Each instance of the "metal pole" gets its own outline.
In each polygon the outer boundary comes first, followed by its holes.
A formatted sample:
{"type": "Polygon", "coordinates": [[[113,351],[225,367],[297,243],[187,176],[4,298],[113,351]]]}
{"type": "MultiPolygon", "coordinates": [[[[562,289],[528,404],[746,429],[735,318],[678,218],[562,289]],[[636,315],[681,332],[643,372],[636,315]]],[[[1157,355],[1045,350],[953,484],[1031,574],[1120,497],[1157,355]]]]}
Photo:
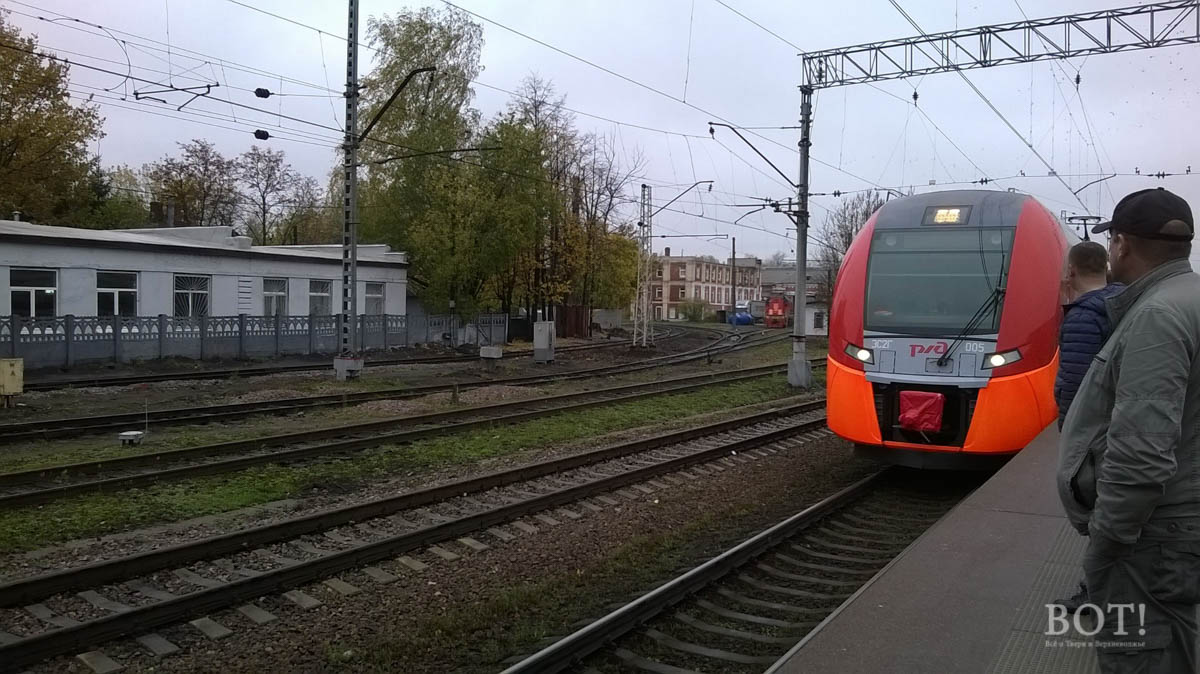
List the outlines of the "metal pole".
{"type": "Polygon", "coordinates": [[[736,237],[732,239],[730,272],[731,270],[731,288],[730,317],[734,318],[732,325],[736,328],[736,293],[737,287],[736,270],[736,237]]]}
{"type": "Polygon", "coordinates": [[[335,371],[339,379],[356,375],[362,364],[356,359],[357,329],[355,318],[357,311],[357,215],[356,208],[357,186],[357,150],[359,142],[357,131],[357,110],[358,92],[357,71],[358,59],[357,44],[359,8],[357,0],[348,0],[347,72],[345,96],[345,116],[342,262],[342,295],[341,312],[339,316],[340,358],[335,361],[335,371]]]}
{"type": "Polygon", "coordinates": [[[801,137],[799,146],[800,160],[798,186],[798,212],[796,217],[797,239],[796,285],[794,307],[794,321],[792,339],[792,356],[788,366],[788,382],[792,387],[809,388],[812,382],[811,370],[807,361],[805,329],[807,278],[807,233],[809,222],[808,200],[809,192],[809,150],[811,143],[810,135],[813,88],[806,84],[801,87],[801,137]]]}

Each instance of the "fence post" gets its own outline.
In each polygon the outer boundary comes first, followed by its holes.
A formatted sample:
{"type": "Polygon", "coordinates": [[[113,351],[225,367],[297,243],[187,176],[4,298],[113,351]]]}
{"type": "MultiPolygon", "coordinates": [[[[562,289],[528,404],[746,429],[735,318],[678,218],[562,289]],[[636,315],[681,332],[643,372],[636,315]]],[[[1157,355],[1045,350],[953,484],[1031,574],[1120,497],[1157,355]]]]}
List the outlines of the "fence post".
{"type": "Polygon", "coordinates": [[[391,314],[384,314],[382,318],[383,332],[382,339],[383,349],[385,352],[389,350],[390,346],[389,333],[391,314]]]}
{"type": "Polygon", "coordinates": [[[274,316],[274,355],[278,357],[281,353],[281,313],[277,310],[274,316]]]}
{"type": "Polygon", "coordinates": [[[67,314],[64,319],[65,331],[65,366],[69,368],[73,365],[74,361],[73,355],[73,340],[75,316],[71,314],[67,314]]]}
{"type": "Polygon", "coordinates": [[[311,314],[307,317],[308,329],[308,345],[307,354],[311,354],[315,353],[315,324],[316,314],[311,314]]]}
{"type": "Polygon", "coordinates": [[[114,362],[118,363],[118,364],[122,362],[121,339],[120,329],[121,329],[120,317],[116,315],[112,316],[113,344],[113,354],[114,362]]]}
{"type": "Polygon", "coordinates": [[[207,316],[203,315],[198,317],[199,321],[200,343],[200,360],[204,360],[206,356],[207,326],[207,316]]]}
{"type": "Polygon", "coordinates": [[[238,318],[238,356],[239,360],[243,360],[246,358],[245,337],[247,317],[246,313],[239,313],[238,318]]]}
{"type": "Polygon", "coordinates": [[[165,358],[165,346],[167,335],[167,315],[160,313],[158,316],[158,356],[160,359],[165,358]]]}
{"type": "Polygon", "coordinates": [[[18,345],[20,322],[20,317],[13,313],[10,317],[10,334],[11,338],[10,347],[10,356],[14,358],[18,357],[18,345]]]}

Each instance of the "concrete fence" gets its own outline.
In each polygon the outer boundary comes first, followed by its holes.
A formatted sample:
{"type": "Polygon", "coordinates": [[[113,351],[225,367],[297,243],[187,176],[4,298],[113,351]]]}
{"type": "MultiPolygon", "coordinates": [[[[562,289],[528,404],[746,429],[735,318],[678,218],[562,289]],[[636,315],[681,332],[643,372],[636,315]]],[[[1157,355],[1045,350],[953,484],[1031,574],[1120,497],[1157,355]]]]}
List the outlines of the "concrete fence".
{"type": "MultiPolygon", "coordinates": [[[[26,368],[69,367],[77,363],[122,362],[173,357],[200,359],[253,358],[305,354],[333,354],[339,349],[338,316],[238,316],[178,317],[163,315],[152,317],[102,317],[69,315],[51,318],[0,317],[0,357],[24,358],[26,368]]],[[[464,321],[456,316],[416,316],[411,323],[405,315],[359,315],[358,345],[361,350],[382,350],[425,343],[436,343],[454,347],[464,344],[503,344],[507,339],[507,315],[491,314],[464,321]]]]}

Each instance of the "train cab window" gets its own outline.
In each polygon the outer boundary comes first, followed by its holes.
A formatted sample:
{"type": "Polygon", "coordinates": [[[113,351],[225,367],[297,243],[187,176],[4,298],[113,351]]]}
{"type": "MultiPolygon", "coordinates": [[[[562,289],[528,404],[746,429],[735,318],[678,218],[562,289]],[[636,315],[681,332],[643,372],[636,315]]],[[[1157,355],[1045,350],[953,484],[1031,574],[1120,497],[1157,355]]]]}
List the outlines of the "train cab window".
{"type": "Polygon", "coordinates": [[[988,334],[998,332],[1003,296],[995,291],[1005,288],[1012,247],[1014,228],[940,228],[936,230],[882,229],[876,231],[872,239],[869,259],[864,328],[868,330],[902,334],[927,335],[957,334],[975,319],[975,326],[968,334],[988,334]]]}

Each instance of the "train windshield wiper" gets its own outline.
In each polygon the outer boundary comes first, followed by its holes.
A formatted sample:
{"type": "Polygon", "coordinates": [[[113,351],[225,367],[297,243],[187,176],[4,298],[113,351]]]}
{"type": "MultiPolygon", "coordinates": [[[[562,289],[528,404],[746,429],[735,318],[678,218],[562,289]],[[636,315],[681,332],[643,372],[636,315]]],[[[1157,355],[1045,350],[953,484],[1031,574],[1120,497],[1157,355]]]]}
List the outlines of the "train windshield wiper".
{"type": "Polygon", "coordinates": [[[1005,292],[1003,288],[998,286],[993,289],[968,322],[960,331],[951,342],[945,353],[938,358],[937,363],[938,367],[944,367],[947,363],[957,345],[966,337],[974,332],[977,327],[992,313],[999,304],[1005,292]]]}

